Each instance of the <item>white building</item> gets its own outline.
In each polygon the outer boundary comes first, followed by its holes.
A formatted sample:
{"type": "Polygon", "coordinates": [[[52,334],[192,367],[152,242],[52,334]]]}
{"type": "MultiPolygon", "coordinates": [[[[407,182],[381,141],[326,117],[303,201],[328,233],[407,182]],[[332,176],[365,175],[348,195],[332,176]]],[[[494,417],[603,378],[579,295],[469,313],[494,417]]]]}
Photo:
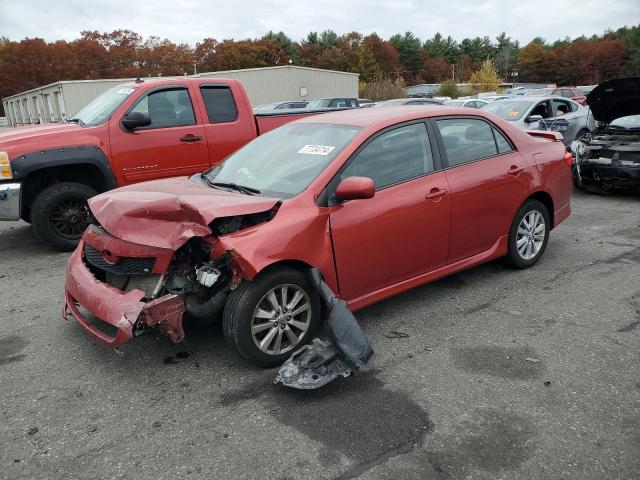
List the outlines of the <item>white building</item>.
{"type": "MultiPolygon", "coordinates": [[[[208,78],[229,78],[238,79],[243,82],[253,106],[285,100],[311,100],[328,97],[357,97],[359,74],[287,65],[281,66],[201,73],[194,76],[208,78]]],[[[44,123],[56,123],[72,117],[86,105],[100,94],[112,87],[134,79],[99,80],[60,81],[1,99],[9,125],[15,126],[44,123]]]]}

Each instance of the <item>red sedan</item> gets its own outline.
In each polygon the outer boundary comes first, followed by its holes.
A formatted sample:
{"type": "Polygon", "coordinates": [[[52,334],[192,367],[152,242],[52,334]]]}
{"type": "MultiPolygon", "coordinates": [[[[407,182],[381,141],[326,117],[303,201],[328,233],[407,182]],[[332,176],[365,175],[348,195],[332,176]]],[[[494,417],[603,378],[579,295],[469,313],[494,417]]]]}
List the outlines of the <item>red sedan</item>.
{"type": "Polygon", "coordinates": [[[298,345],[308,341],[321,321],[320,301],[304,275],[310,267],[318,267],[329,286],[355,310],[398,293],[501,256],[517,269],[533,266],[545,251],[550,231],[569,216],[572,185],[570,163],[559,133],[538,131],[525,133],[487,112],[459,108],[429,106],[355,110],[323,114],[287,124],[256,139],[202,175],[153,181],[129,186],[101,194],[88,202],[98,224],[90,227],[68,263],[64,315],[73,317],[103,343],[114,347],[149,328],[160,328],[176,342],[183,340],[182,314],[204,319],[222,318],[224,334],[241,355],[260,366],[282,363],[298,345]]]}

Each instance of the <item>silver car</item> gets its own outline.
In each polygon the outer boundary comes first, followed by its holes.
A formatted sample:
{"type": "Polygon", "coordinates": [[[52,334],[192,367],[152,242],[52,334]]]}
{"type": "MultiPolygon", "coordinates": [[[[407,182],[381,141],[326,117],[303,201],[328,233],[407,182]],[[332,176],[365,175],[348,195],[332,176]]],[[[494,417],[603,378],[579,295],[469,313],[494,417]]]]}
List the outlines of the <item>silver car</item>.
{"type": "Polygon", "coordinates": [[[588,108],[566,98],[555,96],[542,98],[534,96],[521,96],[511,99],[504,99],[485,105],[482,109],[492,113],[524,130],[552,130],[562,132],[565,145],[570,145],[572,141],[595,129],[595,122],[588,108]]]}

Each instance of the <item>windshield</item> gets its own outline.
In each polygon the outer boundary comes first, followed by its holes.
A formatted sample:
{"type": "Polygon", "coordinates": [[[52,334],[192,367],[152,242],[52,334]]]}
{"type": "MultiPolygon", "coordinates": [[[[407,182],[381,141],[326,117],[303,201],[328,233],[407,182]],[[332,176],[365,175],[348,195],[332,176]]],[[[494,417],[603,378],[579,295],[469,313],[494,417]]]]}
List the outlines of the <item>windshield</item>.
{"type": "Polygon", "coordinates": [[[232,184],[259,191],[260,195],[291,198],[303,191],[345,147],[357,134],[362,128],[349,125],[291,123],[278,128],[258,137],[241,149],[231,155],[223,162],[206,173],[205,177],[209,183],[232,184]]]}
{"type": "Polygon", "coordinates": [[[465,101],[461,100],[452,100],[448,101],[444,101],[445,105],[452,106],[461,106],[463,105],[465,101]]]}
{"type": "Polygon", "coordinates": [[[609,126],[615,128],[615,127],[627,129],[640,129],[640,115],[629,115],[631,116],[626,116],[618,118],[612,121],[609,126]]]}
{"type": "Polygon", "coordinates": [[[498,101],[489,103],[480,108],[494,114],[505,120],[516,121],[520,119],[529,109],[532,105],[532,102],[517,100],[510,100],[505,99],[498,101]]]}
{"type": "Polygon", "coordinates": [[[87,126],[95,126],[103,123],[110,118],[115,111],[137,88],[118,86],[104,92],[87,105],[74,116],[70,121],[77,121],[80,125],[87,126]]]}

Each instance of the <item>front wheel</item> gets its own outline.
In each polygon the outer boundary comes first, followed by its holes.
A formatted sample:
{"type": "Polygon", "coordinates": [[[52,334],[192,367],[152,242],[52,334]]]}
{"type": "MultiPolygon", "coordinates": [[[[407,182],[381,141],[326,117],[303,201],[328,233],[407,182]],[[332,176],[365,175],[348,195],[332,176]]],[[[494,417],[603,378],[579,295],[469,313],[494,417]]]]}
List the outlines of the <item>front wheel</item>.
{"type": "Polygon", "coordinates": [[[235,290],[230,293],[223,312],[223,329],[226,340],[232,346],[246,359],[259,366],[269,367],[281,364],[300,346],[309,341],[320,322],[321,309],[318,294],[309,284],[304,274],[297,270],[283,267],[270,270],[260,274],[251,282],[245,281],[235,290]]]}
{"type": "Polygon", "coordinates": [[[62,251],[70,251],[76,247],[90,220],[90,212],[86,200],[98,194],[95,190],[84,184],[73,182],[60,182],[47,187],[36,196],[31,207],[31,223],[36,234],[41,240],[62,251]]]}
{"type": "Polygon", "coordinates": [[[508,253],[506,259],[509,265],[513,267],[523,269],[531,266],[538,262],[545,250],[548,242],[549,234],[551,227],[550,217],[547,208],[539,201],[531,199],[526,201],[516,214],[511,227],[509,235],[508,253]]]}

